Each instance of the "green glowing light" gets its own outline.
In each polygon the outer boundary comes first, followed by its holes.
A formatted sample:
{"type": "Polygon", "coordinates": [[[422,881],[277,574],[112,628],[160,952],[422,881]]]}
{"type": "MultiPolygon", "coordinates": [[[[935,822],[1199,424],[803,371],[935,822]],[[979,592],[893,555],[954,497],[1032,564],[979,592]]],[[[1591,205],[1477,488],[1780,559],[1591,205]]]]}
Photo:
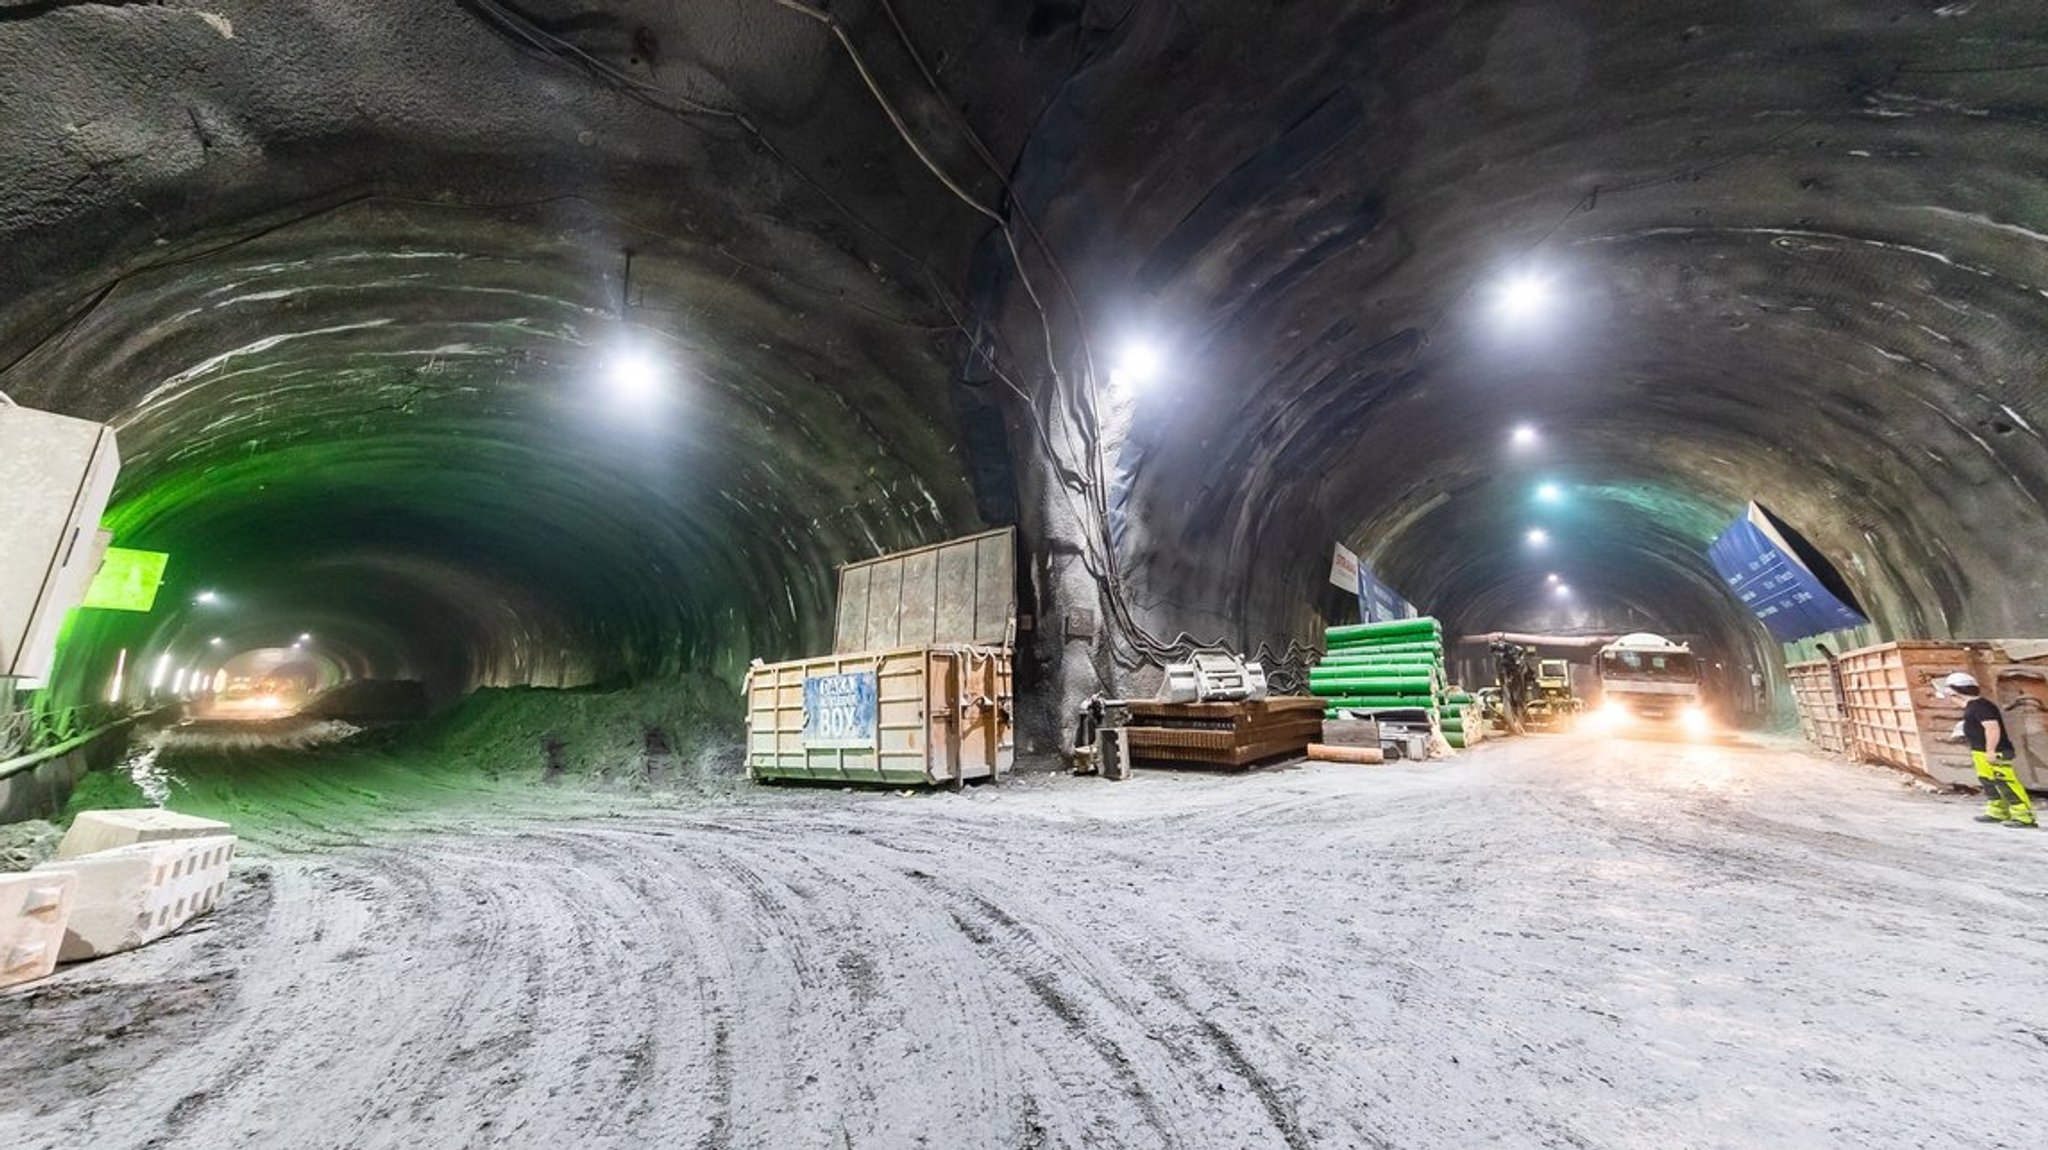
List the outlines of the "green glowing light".
{"type": "Polygon", "coordinates": [[[169,558],[168,553],[117,548],[109,548],[99,570],[80,605],[84,608],[127,611],[146,613],[152,610],[169,558]]]}

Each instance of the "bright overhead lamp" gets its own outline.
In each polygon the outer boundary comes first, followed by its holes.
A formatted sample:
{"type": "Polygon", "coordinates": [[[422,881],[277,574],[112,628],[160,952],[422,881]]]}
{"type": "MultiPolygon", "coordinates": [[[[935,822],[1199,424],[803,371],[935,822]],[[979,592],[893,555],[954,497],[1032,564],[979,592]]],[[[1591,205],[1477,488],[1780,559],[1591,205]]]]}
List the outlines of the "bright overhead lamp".
{"type": "Polygon", "coordinates": [[[216,636],[209,639],[209,645],[214,646],[219,646],[223,644],[223,637],[216,636]]]}
{"type": "Polygon", "coordinates": [[[1539,485],[1536,489],[1536,496],[1539,501],[1549,504],[1559,503],[1563,497],[1563,490],[1559,484],[1552,482],[1546,482],[1539,485]]]}
{"type": "Polygon", "coordinates": [[[1524,537],[1529,545],[1539,547],[1545,545],[1549,540],[1548,532],[1541,528],[1531,528],[1524,537]]]}
{"type": "Polygon", "coordinates": [[[1124,344],[1119,351],[1111,372],[1111,383],[1114,388],[1127,393],[1146,389],[1163,374],[1165,363],[1164,356],[1156,346],[1147,341],[1134,339],[1124,344]]]}
{"type": "Polygon", "coordinates": [[[661,385],[663,373],[662,367],[652,355],[640,349],[628,349],[613,355],[608,366],[608,373],[615,391],[624,398],[643,399],[651,397],[661,385]]]}
{"type": "Polygon", "coordinates": [[[1558,585],[1560,582],[1560,576],[1554,572],[1547,575],[1547,582],[1553,585],[1558,585]]]}
{"type": "Polygon", "coordinates": [[[1535,427],[1529,424],[1522,424],[1515,427],[1511,434],[1511,442],[1518,447],[1527,447],[1532,446],[1538,441],[1538,433],[1535,427]]]}
{"type": "Polygon", "coordinates": [[[1570,592],[1569,586],[1565,584],[1560,583],[1555,586],[1555,594],[1561,597],[1569,596],[1570,592]]]}
{"type": "Polygon", "coordinates": [[[219,600],[219,595],[214,591],[209,589],[198,592],[192,601],[198,605],[215,605],[219,600]]]}
{"type": "Polygon", "coordinates": [[[1510,276],[1501,283],[1496,294],[1496,309],[1501,318],[1511,323],[1526,321],[1549,310],[1553,301],[1552,285],[1548,278],[1533,272],[1521,272],[1510,276]]]}

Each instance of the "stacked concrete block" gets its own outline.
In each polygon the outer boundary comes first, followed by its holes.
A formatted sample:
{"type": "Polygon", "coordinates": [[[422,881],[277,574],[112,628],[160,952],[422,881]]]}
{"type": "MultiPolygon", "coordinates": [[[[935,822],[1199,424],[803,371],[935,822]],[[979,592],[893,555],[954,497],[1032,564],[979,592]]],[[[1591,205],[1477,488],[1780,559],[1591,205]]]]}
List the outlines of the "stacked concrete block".
{"type": "Polygon", "coordinates": [[[224,822],[153,808],[87,811],[78,815],[65,835],[56,853],[56,859],[66,860],[136,844],[228,835],[232,829],[224,822]]]}
{"type": "Polygon", "coordinates": [[[56,873],[0,874],[0,989],[40,979],[50,974],[56,965],[74,903],[77,881],[74,875],[56,873]]]}
{"type": "Polygon", "coordinates": [[[147,842],[48,863],[29,874],[67,874],[75,876],[78,890],[58,959],[67,962],[108,955],[147,944],[217,906],[224,898],[236,840],[231,834],[147,842]]]}

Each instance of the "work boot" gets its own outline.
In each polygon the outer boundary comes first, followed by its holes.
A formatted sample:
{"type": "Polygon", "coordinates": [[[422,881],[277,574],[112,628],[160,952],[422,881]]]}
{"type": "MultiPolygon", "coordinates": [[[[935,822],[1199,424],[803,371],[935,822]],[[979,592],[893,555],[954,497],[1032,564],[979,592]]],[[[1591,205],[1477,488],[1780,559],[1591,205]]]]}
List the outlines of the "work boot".
{"type": "Polygon", "coordinates": [[[2025,829],[2039,829],[2037,823],[2030,819],[2026,820],[2014,819],[2006,821],[2003,825],[2007,827],[2025,829]]]}
{"type": "Polygon", "coordinates": [[[1976,817],[1975,821],[1986,823],[2003,823],[2009,820],[2012,816],[2007,804],[2002,801],[1995,801],[1987,804],[1983,813],[1976,817]]]}

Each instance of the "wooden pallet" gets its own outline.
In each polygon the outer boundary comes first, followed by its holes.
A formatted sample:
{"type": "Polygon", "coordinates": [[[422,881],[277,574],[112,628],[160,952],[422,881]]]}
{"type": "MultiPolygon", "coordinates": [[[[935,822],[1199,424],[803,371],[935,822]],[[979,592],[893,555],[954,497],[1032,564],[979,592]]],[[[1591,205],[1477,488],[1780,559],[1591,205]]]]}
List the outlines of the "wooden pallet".
{"type": "Polygon", "coordinates": [[[1261,760],[1305,754],[1308,744],[1321,740],[1323,701],[1314,698],[1284,697],[1246,703],[1170,703],[1147,701],[1128,704],[1131,720],[1128,730],[1132,759],[1152,765],[1197,764],[1241,769],[1261,760]]]}

